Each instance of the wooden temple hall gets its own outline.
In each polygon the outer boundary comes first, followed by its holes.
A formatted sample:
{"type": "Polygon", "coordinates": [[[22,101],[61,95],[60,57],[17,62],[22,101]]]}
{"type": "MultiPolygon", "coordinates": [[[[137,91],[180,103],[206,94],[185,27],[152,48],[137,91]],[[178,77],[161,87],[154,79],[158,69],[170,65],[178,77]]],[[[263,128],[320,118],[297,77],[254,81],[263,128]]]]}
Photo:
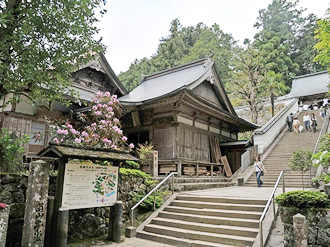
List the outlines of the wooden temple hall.
{"type": "Polygon", "coordinates": [[[240,168],[240,156],[244,151],[245,147],[239,146],[235,149],[235,143],[238,139],[238,133],[256,129],[256,126],[238,117],[228,98],[211,58],[206,58],[197,61],[149,75],[144,77],[138,87],[128,94],[123,96],[119,99],[125,110],[122,119],[123,128],[130,141],[136,143],[151,143],[158,152],[159,174],[167,174],[174,171],[184,175],[209,175],[218,174],[221,170],[220,157],[226,154],[232,173],[240,168]],[[233,144],[220,147],[224,142],[233,144]]]}

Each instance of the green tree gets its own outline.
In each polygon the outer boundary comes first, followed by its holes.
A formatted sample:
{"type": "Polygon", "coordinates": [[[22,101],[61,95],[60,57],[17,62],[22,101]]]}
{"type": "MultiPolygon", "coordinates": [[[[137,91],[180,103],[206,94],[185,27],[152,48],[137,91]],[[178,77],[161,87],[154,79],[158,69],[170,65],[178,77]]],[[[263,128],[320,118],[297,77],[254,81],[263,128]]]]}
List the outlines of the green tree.
{"type": "Polygon", "coordinates": [[[275,72],[277,74],[281,74],[287,85],[291,85],[291,77],[298,72],[299,66],[291,59],[292,47],[294,46],[296,31],[303,24],[304,20],[301,16],[303,10],[296,8],[298,1],[292,3],[286,0],[274,0],[267,8],[260,10],[255,27],[262,30],[255,35],[254,46],[264,53],[264,58],[262,62],[264,65],[266,72],[270,70],[275,72]]]}
{"type": "Polygon", "coordinates": [[[46,0],[34,1],[12,0],[2,0],[0,4],[0,101],[6,96],[8,102],[17,103],[23,95],[35,103],[40,103],[43,99],[51,102],[55,100],[65,103],[69,103],[67,95],[75,95],[74,91],[68,89],[70,85],[70,73],[77,69],[79,65],[84,64],[92,58],[94,54],[100,51],[102,47],[99,43],[93,40],[93,36],[97,33],[95,12],[99,7],[102,14],[105,10],[101,8],[106,2],[102,0],[46,0]]]}
{"type": "Polygon", "coordinates": [[[302,181],[303,187],[303,191],[304,189],[304,172],[308,171],[311,169],[312,163],[311,159],[312,157],[312,152],[299,149],[298,151],[293,152],[293,155],[289,163],[289,167],[293,170],[301,171],[302,181]]]}
{"type": "Polygon", "coordinates": [[[320,20],[317,22],[318,28],[315,32],[316,33],[315,38],[318,42],[314,47],[318,51],[318,55],[316,56],[314,60],[325,66],[327,66],[328,70],[330,70],[330,7],[327,11],[327,15],[324,19],[320,20]]]}
{"type": "Polygon", "coordinates": [[[231,35],[224,33],[216,23],[210,28],[201,22],[195,26],[183,27],[180,23],[178,19],[174,19],[171,23],[169,36],[161,39],[156,53],[150,58],[144,58],[140,60],[135,60],[130,66],[129,70],[119,74],[119,78],[130,91],[134,89],[140,82],[143,75],[149,74],[176,66],[209,56],[214,53],[213,59],[216,61],[216,68],[222,80],[226,83],[229,73],[232,56],[232,52],[235,42],[231,35]]]}
{"type": "Polygon", "coordinates": [[[265,78],[261,71],[261,63],[262,57],[260,51],[254,48],[249,46],[246,50],[238,49],[233,61],[233,69],[231,72],[230,81],[226,84],[226,88],[229,93],[229,97],[232,99],[240,99],[242,104],[248,104],[250,109],[251,119],[252,123],[257,123],[258,117],[258,113],[262,110],[263,106],[262,101],[265,95],[264,92],[264,84],[265,78]]]}

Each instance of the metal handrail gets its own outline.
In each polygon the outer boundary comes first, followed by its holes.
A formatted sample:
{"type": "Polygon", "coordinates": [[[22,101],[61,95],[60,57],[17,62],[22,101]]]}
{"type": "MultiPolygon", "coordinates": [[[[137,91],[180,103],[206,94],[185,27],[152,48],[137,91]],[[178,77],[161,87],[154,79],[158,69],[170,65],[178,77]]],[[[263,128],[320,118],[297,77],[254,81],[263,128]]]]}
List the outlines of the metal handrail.
{"type": "Polygon", "coordinates": [[[285,192],[285,187],[284,170],[282,170],[281,173],[280,173],[276,183],[270,196],[265,207],[261,216],[259,220],[259,233],[260,247],[263,247],[263,232],[262,223],[269,208],[272,201],[273,201],[273,213],[274,217],[273,221],[275,222],[276,220],[276,216],[274,199],[275,193],[281,179],[282,177],[282,189],[284,194],[285,192]]]}
{"type": "Polygon", "coordinates": [[[171,172],[166,178],[159,183],[158,183],[156,187],[154,188],[145,196],[137,203],[131,208],[131,226],[133,226],[134,214],[134,210],[146,199],[151,195],[154,193],[154,212],[155,210],[155,205],[156,193],[155,193],[157,189],[161,186],[171,177],[172,177],[172,195],[174,192],[174,175],[178,175],[178,172],[171,172]]]}

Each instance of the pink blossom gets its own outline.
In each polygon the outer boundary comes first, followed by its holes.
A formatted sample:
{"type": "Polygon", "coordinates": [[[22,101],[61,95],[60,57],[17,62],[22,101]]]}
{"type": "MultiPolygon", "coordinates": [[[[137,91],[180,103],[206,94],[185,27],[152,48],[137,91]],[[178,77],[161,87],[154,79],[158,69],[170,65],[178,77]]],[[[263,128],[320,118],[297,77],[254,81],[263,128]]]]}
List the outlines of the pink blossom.
{"type": "Polygon", "coordinates": [[[97,97],[99,98],[103,96],[103,93],[101,92],[97,92],[96,94],[96,98],[97,97]]]}
{"type": "Polygon", "coordinates": [[[0,207],[2,208],[6,208],[8,206],[6,204],[2,203],[0,203],[0,207]]]}
{"type": "Polygon", "coordinates": [[[81,144],[81,139],[79,138],[75,138],[75,140],[74,141],[79,144],[80,142],[81,144]]]}
{"type": "Polygon", "coordinates": [[[61,140],[60,138],[60,142],[64,142],[64,141],[63,137],[61,140]]]}
{"type": "Polygon", "coordinates": [[[92,138],[96,138],[95,139],[99,137],[99,136],[100,135],[96,134],[91,135],[94,137],[92,138]]]}
{"type": "Polygon", "coordinates": [[[106,108],[107,106],[107,104],[103,104],[103,106],[101,107],[106,108]]]}
{"type": "Polygon", "coordinates": [[[59,144],[60,143],[58,139],[59,138],[54,138],[53,141],[57,144],[59,144]]]}
{"type": "Polygon", "coordinates": [[[92,123],[91,125],[92,127],[96,127],[97,124],[96,123],[92,123]]]}
{"type": "Polygon", "coordinates": [[[96,103],[100,102],[99,101],[99,99],[97,98],[93,98],[93,102],[96,103]]]}
{"type": "Polygon", "coordinates": [[[127,137],[125,136],[123,136],[122,139],[123,141],[127,141],[127,137]]]}
{"type": "Polygon", "coordinates": [[[68,130],[64,130],[61,129],[57,130],[58,135],[59,134],[62,134],[67,135],[68,134],[68,130]]]}
{"type": "Polygon", "coordinates": [[[117,132],[119,135],[122,135],[123,131],[119,129],[117,132]]]}
{"type": "Polygon", "coordinates": [[[71,129],[74,127],[69,123],[66,123],[66,126],[71,129]]]}
{"type": "Polygon", "coordinates": [[[132,143],[130,143],[129,146],[129,148],[133,149],[134,148],[134,144],[132,143]]]}
{"type": "Polygon", "coordinates": [[[82,134],[83,137],[88,137],[89,136],[87,132],[85,131],[83,131],[82,134]]]}
{"type": "Polygon", "coordinates": [[[100,116],[102,114],[101,111],[95,111],[95,115],[100,116]]]}
{"type": "Polygon", "coordinates": [[[106,118],[110,118],[112,117],[108,114],[106,114],[105,116],[106,118]]]}
{"type": "Polygon", "coordinates": [[[103,141],[105,143],[111,144],[112,142],[112,141],[106,138],[104,138],[103,141]]]}
{"type": "Polygon", "coordinates": [[[114,100],[115,103],[119,103],[119,100],[117,99],[114,100]]]}
{"type": "Polygon", "coordinates": [[[113,102],[111,101],[107,104],[112,105],[113,105],[113,102]]]}
{"type": "Polygon", "coordinates": [[[77,135],[79,132],[77,130],[73,129],[70,130],[73,135],[77,135]]]}
{"type": "Polygon", "coordinates": [[[109,93],[108,91],[104,93],[104,96],[109,97],[110,95],[110,91],[109,93]]]}
{"type": "Polygon", "coordinates": [[[117,145],[114,144],[110,146],[112,147],[110,148],[117,149],[117,145]]]}
{"type": "Polygon", "coordinates": [[[105,125],[106,123],[106,121],[102,119],[100,122],[101,124],[105,125]]]}
{"type": "Polygon", "coordinates": [[[118,128],[117,126],[113,126],[112,129],[116,131],[118,128]]]}
{"type": "Polygon", "coordinates": [[[114,112],[110,112],[110,115],[113,116],[114,116],[114,112]]]}
{"type": "Polygon", "coordinates": [[[116,123],[119,123],[119,119],[115,118],[113,121],[116,123]]]}
{"type": "Polygon", "coordinates": [[[113,100],[114,99],[117,99],[117,95],[112,95],[113,100]]]}
{"type": "Polygon", "coordinates": [[[113,110],[113,108],[112,107],[108,107],[106,110],[110,112],[114,111],[113,110]]]}
{"type": "Polygon", "coordinates": [[[98,108],[95,104],[92,108],[92,109],[96,111],[98,108]]]}

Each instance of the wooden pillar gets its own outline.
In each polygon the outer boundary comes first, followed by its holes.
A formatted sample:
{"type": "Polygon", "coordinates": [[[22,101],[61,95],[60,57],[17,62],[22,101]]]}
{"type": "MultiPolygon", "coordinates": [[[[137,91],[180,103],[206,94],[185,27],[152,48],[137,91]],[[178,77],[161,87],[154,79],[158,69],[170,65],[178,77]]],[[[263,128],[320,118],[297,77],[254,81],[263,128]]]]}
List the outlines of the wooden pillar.
{"type": "Polygon", "coordinates": [[[48,198],[46,223],[45,240],[45,246],[51,246],[52,238],[53,223],[54,211],[54,207],[55,197],[53,196],[49,196],[48,198]]]}
{"type": "Polygon", "coordinates": [[[182,164],[180,159],[177,164],[177,168],[178,176],[181,176],[182,174],[182,164]]]}
{"type": "Polygon", "coordinates": [[[10,206],[6,205],[6,207],[4,208],[0,208],[0,247],[5,247],[6,243],[7,232],[8,226],[9,214],[10,210],[10,206]]]}
{"type": "Polygon", "coordinates": [[[35,246],[44,246],[45,231],[46,225],[47,202],[48,200],[49,173],[49,164],[41,160],[30,162],[30,172],[28,180],[28,186],[27,190],[26,197],[23,232],[22,237],[22,247],[35,246]]]}
{"type": "Polygon", "coordinates": [[[68,160],[67,158],[62,158],[59,160],[58,173],[56,187],[55,197],[54,210],[53,236],[52,247],[63,247],[67,246],[67,237],[68,223],[68,219],[69,211],[59,211],[62,205],[63,187],[65,171],[65,167],[68,160]]]}
{"type": "Polygon", "coordinates": [[[199,165],[200,164],[196,163],[195,171],[196,170],[195,176],[198,176],[199,165]]]}

